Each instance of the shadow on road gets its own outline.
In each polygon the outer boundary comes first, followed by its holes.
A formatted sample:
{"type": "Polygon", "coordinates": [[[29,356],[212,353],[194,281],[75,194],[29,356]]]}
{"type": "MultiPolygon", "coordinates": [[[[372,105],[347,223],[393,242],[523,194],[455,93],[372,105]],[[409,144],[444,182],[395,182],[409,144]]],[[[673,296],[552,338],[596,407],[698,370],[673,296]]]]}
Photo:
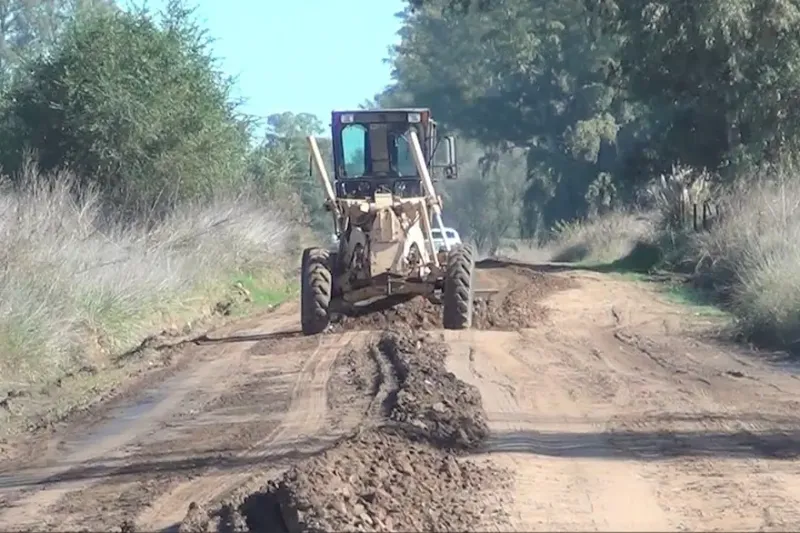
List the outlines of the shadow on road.
{"type": "Polygon", "coordinates": [[[576,458],[602,458],[612,460],[632,460],[655,461],[678,457],[757,458],[792,460],[800,456],[800,430],[756,434],[743,431],[730,433],[696,431],[664,431],[652,432],[618,431],[590,433],[545,432],[535,431],[514,431],[494,434],[487,440],[480,453],[525,453],[557,457],[576,458]]]}
{"type": "Polygon", "coordinates": [[[476,262],[476,267],[480,270],[486,270],[499,269],[511,267],[515,267],[527,269],[536,272],[546,273],[570,271],[581,270],[578,266],[571,264],[543,263],[528,263],[505,258],[488,258],[476,262]]]}
{"type": "Polygon", "coordinates": [[[339,439],[335,438],[310,438],[288,443],[282,447],[285,451],[263,454],[251,453],[228,449],[212,450],[197,455],[163,454],[144,454],[117,460],[99,460],[74,464],[62,463],[54,467],[62,471],[54,475],[47,475],[42,468],[21,469],[14,472],[0,474],[0,490],[18,489],[55,484],[98,479],[110,480],[126,476],[142,476],[153,477],[165,474],[196,473],[211,468],[224,471],[240,469],[262,464],[273,466],[280,463],[299,461],[319,453],[330,446],[334,446],[339,439]]]}
{"type": "Polygon", "coordinates": [[[195,344],[202,345],[241,342],[253,342],[273,340],[281,340],[299,338],[303,336],[301,331],[298,330],[294,331],[287,331],[261,334],[243,335],[214,338],[209,337],[206,335],[199,337],[193,341],[195,344]]]}

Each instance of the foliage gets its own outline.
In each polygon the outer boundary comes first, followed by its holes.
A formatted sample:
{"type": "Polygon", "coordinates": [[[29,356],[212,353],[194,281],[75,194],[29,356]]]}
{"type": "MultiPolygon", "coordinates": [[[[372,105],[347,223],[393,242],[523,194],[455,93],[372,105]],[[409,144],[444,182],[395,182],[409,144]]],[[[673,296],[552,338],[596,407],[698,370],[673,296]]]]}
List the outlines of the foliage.
{"type": "MultiPolygon", "coordinates": [[[[0,396],[11,390],[52,390],[41,385],[88,370],[108,369],[116,356],[165,328],[171,332],[215,312],[216,305],[229,299],[233,282],[255,302],[274,302],[285,297],[290,286],[285,277],[308,234],[297,227],[296,209],[287,203],[306,186],[297,179],[296,164],[275,156],[288,148],[276,139],[308,131],[308,121],[298,120],[299,131],[276,121],[273,137],[251,147],[251,118],[241,116],[230,96],[230,81],[218,72],[205,34],[192,19],[192,13],[180,0],[172,0],[160,17],[143,8],[123,11],[107,0],[0,0],[0,160],[4,175],[0,181],[0,254],[3,266],[0,281],[0,396]]],[[[23,415],[7,410],[0,414],[0,426],[8,431],[23,415]]],[[[95,381],[87,394],[98,395],[95,381]]]]}
{"type": "Polygon", "coordinates": [[[619,39],[600,32],[601,21],[587,10],[582,1],[508,1],[496,8],[464,13],[447,9],[447,0],[428,2],[416,11],[406,10],[403,14],[402,40],[394,55],[396,85],[391,94],[405,94],[418,104],[431,106],[446,125],[487,146],[513,145],[526,151],[529,184],[525,200],[525,228],[530,235],[558,219],[587,214],[585,198],[591,186],[600,176],[611,177],[623,158],[618,141],[621,131],[633,118],[622,91],[606,83],[610,61],[619,44],[619,39]]]}
{"type": "Polygon", "coordinates": [[[741,0],[713,0],[703,3],[634,0],[622,2],[602,2],[608,30],[626,36],[620,52],[620,63],[624,81],[637,99],[647,105],[656,125],[652,145],[663,164],[677,161],[690,166],[713,170],[744,161],[776,160],[785,149],[796,147],[799,119],[797,101],[800,84],[800,11],[794,1],[749,2],[741,0]]]}
{"type": "Polygon", "coordinates": [[[298,221],[308,221],[313,229],[320,233],[330,232],[331,224],[330,215],[323,209],[324,193],[318,179],[309,173],[310,159],[306,136],[315,136],[317,141],[330,178],[332,174],[331,143],[329,138],[316,137],[324,131],[319,118],[309,114],[285,112],[267,117],[267,133],[260,143],[248,156],[248,172],[250,177],[264,193],[274,197],[289,198],[297,211],[298,221]]]}
{"type": "Polygon", "coordinates": [[[723,181],[764,161],[772,161],[797,148],[800,120],[797,89],[800,85],[800,10],[789,0],[754,3],[741,0],[700,3],[665,0],[494,0],[412,0],[401,15],[401,41],[392,54],[395,83],[382,95],[384,99],[430,106],[448,127],[490,148],[510,144],[526,151],[528,180],[522,226],[528,236],[539,233],[562,219],[582,218],[631,200],[656,175],[667,173],[677,164],[717,173],[723,181]]]}
{"type": "Polygon", "coordinates": [[[0,160],[7,171],[18,172],[25,148],[34,150],[45,172],[67,165],[87,182],[99,185],[104,194],[119,207],[162,211],[182,199],[210,194],[217,188],[230,185],[242,176],[243,157],[247,146],[246,126],[235,116],[235,105],[229,100],[229,83],[215,70],[213,60],[207,53],[208,39],[190,18],[191,12],[176,0],[171,1],[159,25],[144,8],[134,13],[97,9],[82,11],[67,25],[57,51],[34,60],[30,77],[14,86],[0,128],[0,160]]]}
{"type": "MultiPolygon", "coordinates": [[[[0,191],[0,246],[3,266],[0,278],[0,391],[56,379],[88,364],[97,365],[130,348],[173,321],[180,323],[182,318],[193,319],[210,312],[236,272],[261,273],[268,269],[279,272],[284,268],[282,262],[296,236],[278,208],[242,191],[239,195],[219,194],[211,202],[185,202],[156,224],[113,224],[104,216],[102,198],[94,188],[84,189],[75,197],[76,178],[67,172],[42,176],[36,166],[26,162],[20,184],[0,191]]],[[[272,281],[274,285],[284,285],[278,274],[272,281]]]]}
{"type": "Polygon", "coordinates": [[[462,143],[459,147],[459,179],[451,182],[447,181],[439,184],[440,193],[445,197],[444,211],[448,223],[454,225],[462,236],[474,242],[480,251],[491,254],[496,252],[503,238],[517,231],[521,214],[525,178],[524,159],[512,151],[505,153],[498,152],[484,153],[473,143],[462,143]]]}

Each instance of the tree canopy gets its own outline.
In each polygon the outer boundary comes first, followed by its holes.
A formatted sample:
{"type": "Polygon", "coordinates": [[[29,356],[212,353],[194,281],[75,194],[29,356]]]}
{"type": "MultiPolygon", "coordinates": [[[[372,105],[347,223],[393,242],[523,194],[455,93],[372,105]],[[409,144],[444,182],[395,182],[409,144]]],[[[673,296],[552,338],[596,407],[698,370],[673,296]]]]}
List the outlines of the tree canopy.
{"type": "Polygon", "coordinates": [[[691,2],[687,0],[410,0],[401,17],[400,43],[392,53],[394,83],[377,100],[383,102],[429,106],[445,125],[493,152],[514,147],[525,151],[527,180],[522,228],[530,235],[562,219],[584,216],[596,211],[598,203],[629,200],[640,187],[678,162],[720,173],[723,177],[736,168],[776,158],[797,147],[799,118],[796,102],[800,83],[800,9],[791,0],[691,2]]]}

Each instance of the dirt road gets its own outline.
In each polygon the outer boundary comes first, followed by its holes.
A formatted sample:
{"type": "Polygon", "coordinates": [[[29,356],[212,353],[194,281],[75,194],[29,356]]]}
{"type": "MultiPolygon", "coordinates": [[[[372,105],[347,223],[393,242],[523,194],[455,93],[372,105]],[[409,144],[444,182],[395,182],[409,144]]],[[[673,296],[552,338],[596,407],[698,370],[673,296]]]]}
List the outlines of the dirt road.
{"type": "Polygon", "coordinates": [[[14,460],[0,465],[0,530],[39,530],[240,531],[310,531],[315,527],[370,531],[416,529],[441,530],[788,530],[800,526],[800,385],[795,368],[712,340],[717,319],[665,300],[647,285],[587,271],[524,267],[486,260],[478,273],[481,285],[497,289],[495,297],[477,304],[476,329],[463,332],[442,331],[437,308],[419,302],[338,323],[330,333],[308,338],[298,335],[297,306],[290,303],[267,315],[220,330],[181,349],[173,373],[136,384],[118,398],[53,434],[34,437],[14,460]]]}
{"type": "Polygon", "coordinates": [[[515,332],[469,332],[446,335],[453,353],[448,366],[462,379],[479,387],[492,434],[484,448],[486,459],[515,473],[513,497],[506,506],[514,530],[603,530],[607,531],[728,530],[790,530],[800,526],[799,384],[795,370],[771,368],[765,362],[712,343],[706,323],[690,309],[665,303],[639,286],[591,273],[570,274],[578,286],[552,294],[539,303],[551,311],[541,327],[515,332]]]}

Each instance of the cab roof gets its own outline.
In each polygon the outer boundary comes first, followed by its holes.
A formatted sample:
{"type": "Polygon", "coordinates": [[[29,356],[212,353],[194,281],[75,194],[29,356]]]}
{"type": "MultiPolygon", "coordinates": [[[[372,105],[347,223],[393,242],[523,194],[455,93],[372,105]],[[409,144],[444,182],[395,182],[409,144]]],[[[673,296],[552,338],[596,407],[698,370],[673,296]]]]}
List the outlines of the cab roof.
{"type": "Polygon", "coordinates": [[[430,112],[429,108],[408,107],[406,108],[371,108],[367,109],[345,110],[336,110],[332,111],[332,114],[345,114],[368,113],[374,113],[378,112],[385,113],[398,112],[402,113],[413,112],[430,112]]]}

